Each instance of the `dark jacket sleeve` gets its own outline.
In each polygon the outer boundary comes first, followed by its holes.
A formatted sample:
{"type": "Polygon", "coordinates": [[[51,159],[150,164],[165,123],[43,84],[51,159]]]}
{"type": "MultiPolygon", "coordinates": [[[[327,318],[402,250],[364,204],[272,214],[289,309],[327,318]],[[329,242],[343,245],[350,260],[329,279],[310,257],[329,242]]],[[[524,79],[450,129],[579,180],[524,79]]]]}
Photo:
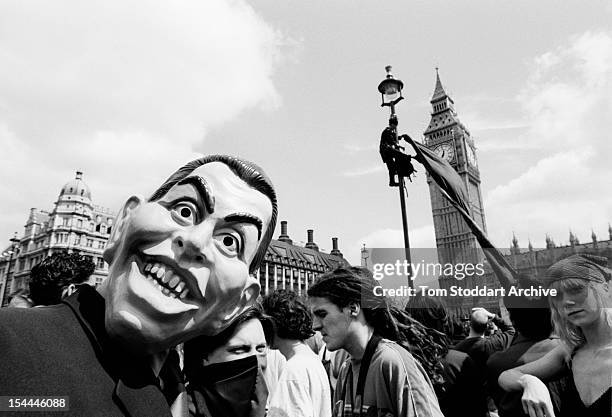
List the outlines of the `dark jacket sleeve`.
{"type": "Polygon", "coordinates": [[[513,326],[497,315],[493,320],[499,329],[499,332],[485,338],[485,343],[484,343],[486,355],[487,357],[495,352],[507,349],[510,345],[515,335],[515,330],[513,326]]]}

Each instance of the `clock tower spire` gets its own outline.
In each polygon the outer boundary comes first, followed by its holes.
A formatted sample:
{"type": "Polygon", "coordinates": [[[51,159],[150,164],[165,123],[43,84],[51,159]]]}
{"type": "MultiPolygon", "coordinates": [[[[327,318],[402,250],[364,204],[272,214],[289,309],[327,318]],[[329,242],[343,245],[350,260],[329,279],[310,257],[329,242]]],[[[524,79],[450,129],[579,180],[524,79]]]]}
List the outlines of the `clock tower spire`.
{"type": "MultiPolygon", "coordinates": [[[[426,146],[448,161],[457,172],[463,181],[468,192],[469,202],[472,217],[486,233],[486,225],[480,185],[480,176],[474,142],[467,127],[459,120],[453,99],[447,93],[440,79],[438,68],[436,68],[436,82],[433,95],[430,101],[432,107],[430,123],[424,133],[424,142],[426,146]]],[[[477,241],[461,216],[440,192],[436,184],[428,177],[434,225],[439,260],[440,264],[462,262],[477,263],[482,261],[477,241]]],[[[452,285],[472,286],[470,283],[459,284],[454,278],[440,278],[440,288],[446,288],[452,285]]]]}

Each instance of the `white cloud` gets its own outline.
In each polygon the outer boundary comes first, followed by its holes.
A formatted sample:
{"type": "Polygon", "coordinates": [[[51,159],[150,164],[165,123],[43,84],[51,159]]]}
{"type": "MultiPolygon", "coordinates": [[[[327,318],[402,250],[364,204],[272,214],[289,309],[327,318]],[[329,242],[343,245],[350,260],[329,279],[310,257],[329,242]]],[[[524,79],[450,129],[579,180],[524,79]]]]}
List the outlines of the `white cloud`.
{"type": "Polygon", "coordinates": [[[364,145],[360,145],[352,143],[345,143],[344,142],[343,147],[348,153],[355,153],[367,151],[368,152],[378,150],[378,145],[374,144],[364,145]]]}
{"type": "Polygon", "coordinates": [[[280,99],[272,78],[281,58],[281,50],[286,42],[281,34],[261,19],[244,0],[182,1],[155,0],[144,3],[131,0],[113,2],[68,0],[58,3],[29,0],[0,2],[0,62],[0,143],[2,151],[0,170],[5,207],[0,225],[0,236],[22,225],[30,205],[51,204],[62,184],[74,175],[73,170],[81,168],[95,193],[94,202],[111,206],[118,204],[118,198],[134,190],[148,191],[179,165],[195,156],[193,149],[213,126],[227,122],[247,108],[258,107],[264,110],[279,107],[280,99]],[[41,189],[53,189],[52,200],[47,195],[41,189]],[[12,185],[17,179],[21,190],[17,193],[12,185]]]}
{"type": "MultiPolygon", "coordinates": [[[[386,228],[372,231],[361,237],[349,245],[344,254],[348,254],[347,259],[354,264],[359,264],[361,260],[349,257],[352,254],[359,254],[364,244],[368,248],[404,248],[404,242],[403,233],[402,229],[386,228]]],[[[425,226],[409,229],[410,248],[436,248],[433,225],[427,225],[425,226]]]]}
{"type": "Polygon", "coordinates": [[[367,167],[361,169],[343,172],[341,176],[348,177],[355,177],[368,175],[386,170],[386,166],[381,162],[381,164],[379,165],[367,167]]]}
{"type": "MultiPolygon", "coordinates": [[[[609,158],[612,147],[609,123],[612,118],[612,32],[588,32],[570,39],[568,44],[541,55],[534,60],[531,76],[518,96],[530,125],[526,132],[516,141],[516,145],[529,144],[547,152],[547,156],[507,183],[492,190],[486,196],[485,209],[488,214],[489,229],[496,241],[510,240],[514,230],[525,247],[529,236],[536,246],[542,246],[546,232],[567,244],[568,232],[570,228],[580,236],[590,235],[591,228],[600,231],[606,227],[612,216],[612,197],[608,191],[612,174],[609,158]]],[[[521,154],[516,152],[515,157],[520,158],[521,154]]]]}

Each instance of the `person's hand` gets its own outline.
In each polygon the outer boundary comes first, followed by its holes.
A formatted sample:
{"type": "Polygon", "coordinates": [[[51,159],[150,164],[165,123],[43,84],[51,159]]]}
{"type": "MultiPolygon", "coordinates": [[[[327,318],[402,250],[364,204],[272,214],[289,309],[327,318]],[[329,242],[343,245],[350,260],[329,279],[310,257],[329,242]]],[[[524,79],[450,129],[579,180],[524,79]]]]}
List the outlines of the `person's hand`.
{"type": "Polygon", "coordinates": [[[523,388],[522,404],[524,412],[528,414],[531,417],[555,417],[549,391],[544,383],[536,377],[531,375],[525,374],[518,381],[523,388]]]}
{"type": "Polygon", "coordinates": [[[478,311],[482,311],[489,319],[493,319],[496,315],[488,311],[484,308],[480,307],[474,307],[476,308],[472,308],[472,312],[478,311]]]}

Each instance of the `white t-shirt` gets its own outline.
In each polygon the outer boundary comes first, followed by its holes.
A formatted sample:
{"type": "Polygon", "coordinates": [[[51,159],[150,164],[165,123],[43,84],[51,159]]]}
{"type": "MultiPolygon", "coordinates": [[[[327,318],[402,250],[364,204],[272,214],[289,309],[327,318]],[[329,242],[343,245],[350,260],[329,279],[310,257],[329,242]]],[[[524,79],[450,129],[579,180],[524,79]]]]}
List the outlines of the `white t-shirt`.
{"type": "Polygon", "coordinates": [[[273,349],[268,349],[267,356],[267,364],[264,373],[264,377],[269,394],[267,398],[266,410],[269,410],[270,406],[271,395],[274,391],[281,376],[286,364],[286,360],[279,350],[273,349]]]}
{"type": "Polygon", "coordinates": [[[276,387],[270,398],[269,417],[331,417],[331,397],[328,378],[324,368],[319,358],[306,344],[298,347],[295,355],[287,361],[276,387]]]}

